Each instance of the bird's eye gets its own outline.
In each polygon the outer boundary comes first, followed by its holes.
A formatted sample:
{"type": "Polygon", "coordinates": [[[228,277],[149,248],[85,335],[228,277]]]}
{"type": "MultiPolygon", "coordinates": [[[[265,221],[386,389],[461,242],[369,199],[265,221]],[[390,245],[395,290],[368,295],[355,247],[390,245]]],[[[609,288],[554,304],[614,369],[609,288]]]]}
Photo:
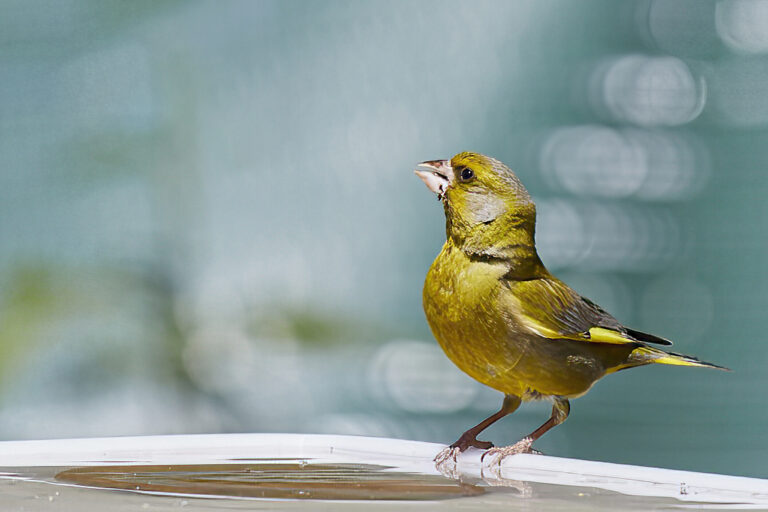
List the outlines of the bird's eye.
{"type": "Polygon", "coordinates": [[[474,178],[475,175],[473,171],[469,168],[465,168],[461,170],[460,176],[461,180],[465,182],[470,180],[474,178]]]}

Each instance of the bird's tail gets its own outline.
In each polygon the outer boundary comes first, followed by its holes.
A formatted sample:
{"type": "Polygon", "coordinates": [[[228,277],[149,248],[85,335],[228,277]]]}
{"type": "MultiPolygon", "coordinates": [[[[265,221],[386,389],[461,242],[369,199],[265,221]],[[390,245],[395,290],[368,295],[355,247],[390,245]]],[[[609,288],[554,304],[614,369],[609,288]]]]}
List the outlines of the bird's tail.
{"type": "Polygon", "coordinates": [[[668,352],[649,346],[638,346],[630,355],[627,361],[632,366],[637,366],[654,363],[672,365],[699,367],[711,368],[730,371],[728,368],[718,365],[700,360],[695,357],[672,352],[668,352]]]}

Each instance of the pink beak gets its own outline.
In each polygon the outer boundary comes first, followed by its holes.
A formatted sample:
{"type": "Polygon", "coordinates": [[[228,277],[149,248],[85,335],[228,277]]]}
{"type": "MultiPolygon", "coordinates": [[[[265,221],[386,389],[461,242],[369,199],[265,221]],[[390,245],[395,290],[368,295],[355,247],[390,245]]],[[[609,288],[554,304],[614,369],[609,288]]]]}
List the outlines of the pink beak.
{"type": "Polygon", "coordinates": [[[437,194],[441,200],[446,190],[453,182],[453,171],[449,160],[434,160],[420,163],[417,167],[422,167],[429,170],[414,170],[415,174],[420,178],[431,191],[437,194]]]}

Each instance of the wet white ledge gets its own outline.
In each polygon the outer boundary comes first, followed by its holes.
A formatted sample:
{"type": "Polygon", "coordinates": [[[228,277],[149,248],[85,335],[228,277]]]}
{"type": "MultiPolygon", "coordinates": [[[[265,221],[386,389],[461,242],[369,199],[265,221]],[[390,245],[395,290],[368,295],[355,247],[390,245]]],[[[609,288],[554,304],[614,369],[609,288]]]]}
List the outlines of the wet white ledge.
{"type": "MultiPolygon", "coordinates": [[[[439,444],[369,437],[287,434],[225,434],[212,435],[155,436],[0,442],[0,477],[14,478],[13,468],[165,464],[219,464],[277,460],[303,460],[321,463],[373,464],[389,466],[401,471],[425,474],[438,474],[431,459],[444,447],[439,444]]],[[[739,504],[739,508],[768,507],[768,480],[752,478],[598,462],[538,455],[515,455],[504,459],[494,476],[494,486],[505,482],[528,482],[604,489],[632,496],[674,498],[681,501],[732,504],[739,504]]],[[[457,468],[462,477],[482,479],[488,475],[488,466],[483,467],[480,460],[481,451],[471,449],[459,456],[457,468]]]]}

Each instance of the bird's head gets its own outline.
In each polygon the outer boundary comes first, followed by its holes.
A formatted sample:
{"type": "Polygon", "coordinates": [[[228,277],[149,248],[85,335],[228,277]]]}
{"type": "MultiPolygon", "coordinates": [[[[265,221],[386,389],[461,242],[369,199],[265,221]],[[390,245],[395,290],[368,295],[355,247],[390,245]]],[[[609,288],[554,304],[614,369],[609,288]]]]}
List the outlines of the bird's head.
{"type": "Polygon", "coordinates": [[[535,219],[535,206],[527,190],[510,168],[498,160],[478,153],[462,152],[447,160],[424,161],[415,172],[431,191],[435,192],[444,205],[447,223],[447,235],[460,245],[470,244],[470,249],[488,252],[483,246],[492,246],[502,242],[509,242],[508,238],[520,231],[528,231],[532,242],[535,219]]]}

